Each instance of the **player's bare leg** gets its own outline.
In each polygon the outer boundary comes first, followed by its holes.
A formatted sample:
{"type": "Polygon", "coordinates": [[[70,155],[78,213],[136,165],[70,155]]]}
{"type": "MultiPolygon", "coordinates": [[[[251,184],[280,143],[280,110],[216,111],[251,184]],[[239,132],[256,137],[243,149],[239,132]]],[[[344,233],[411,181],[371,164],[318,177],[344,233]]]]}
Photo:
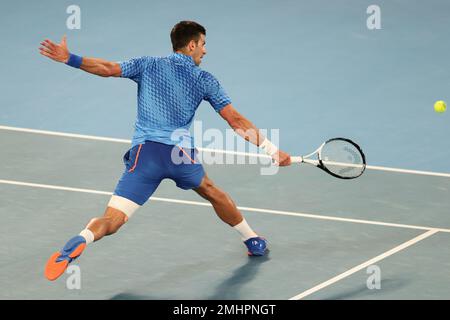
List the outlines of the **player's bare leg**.
{"type": "Polygon", "coordinates": [[[115,233],[127,222],[128,218],[126,214],[119,210],[108,206],[103,216],[91,220],[83,231],[79,235],[74,237],[67,242],[63,249],[54,253],[47,262],[45,269],[45,276],[50,280],[55,280],[64,273],[70,263],[81,255],[88,244],[101,239],[105,236],[110,235],[115,233]]]}
{"type": "Polygon", "coordinates": [[[119,210],[111,207],[107,207],[106,211],[102,217],[95,218],[90,221],[86,228],[92,232],[94,236],[94,241],[98,241],[105,236],[111,235],[117,232],[128,220],[128,218],[126,214],[119,210]]]}
{"type": "Polygon", "coordinates": [[[194,190],[202,197],[210,202],[220,219],[231,226],[238,231],[242,238],[248,249],[248,254],[257,256],[264,255],[266,251],[266,240],[258,236],[249,226],[247,222],[244,218],[229,195],[216,186],[210,178],[205,173],[205,175],[199,187],[194,190]]]}
{"type": "Polygon", "coordinates": [[[216,213],[221,220],[233,227],[243,221],[243,217],[237,208],[235,204],[228,194],[223,191],[216,186],[211,179],[210,179],[205,175],[202,181],[200,186],[196,189],[194,189],[200,196],[209,201],[212,205],[216,213]]]}

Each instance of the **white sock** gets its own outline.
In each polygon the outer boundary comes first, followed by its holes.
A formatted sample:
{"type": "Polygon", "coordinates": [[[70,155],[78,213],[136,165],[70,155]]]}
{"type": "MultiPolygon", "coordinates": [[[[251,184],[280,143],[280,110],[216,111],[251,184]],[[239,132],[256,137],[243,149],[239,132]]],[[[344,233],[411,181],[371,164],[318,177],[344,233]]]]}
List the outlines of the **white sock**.
{"type": "Polygon", "coordinates": [[[94,242],[94,234],[90,230],[86,228],[87,229],[82,230],[79,235],[85,238],[86,242],[86,246],[87,245],[91,243],[94,242]]]}
{"type": "Polygon", "coordinates": [[[243,241],[245,241],[249,239],[250,238],[257,237],[257,235],[249,226],[245,219],[243,219],[243,221],[232,227],[237,230],[241,236],[243,241]]]}

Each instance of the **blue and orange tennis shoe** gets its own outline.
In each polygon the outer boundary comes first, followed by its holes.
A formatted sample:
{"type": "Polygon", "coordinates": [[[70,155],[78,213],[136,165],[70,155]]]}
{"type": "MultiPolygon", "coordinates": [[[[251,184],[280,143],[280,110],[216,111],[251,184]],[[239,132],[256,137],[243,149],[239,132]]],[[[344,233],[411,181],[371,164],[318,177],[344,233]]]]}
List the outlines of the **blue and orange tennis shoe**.
{"type": "Polygon", "coordinates": [[[264,256],[268,250],[267,245],[267,241],[265,238],[259,237],[252,237],[254,238],[250,238],[244,242],[248,249],[248,255],[251,256],[264,256]]]}
{"type": "Polygon", "coordinates": [[[63,248],[59,251],[54,253],[47,262],[45,269],[45,275],[47,279],[51,281],[55,280],[63,274],[71,262],[79,257],[86,247],[86,241],[84,237],[78,235],[69,240],[63,248]]]}

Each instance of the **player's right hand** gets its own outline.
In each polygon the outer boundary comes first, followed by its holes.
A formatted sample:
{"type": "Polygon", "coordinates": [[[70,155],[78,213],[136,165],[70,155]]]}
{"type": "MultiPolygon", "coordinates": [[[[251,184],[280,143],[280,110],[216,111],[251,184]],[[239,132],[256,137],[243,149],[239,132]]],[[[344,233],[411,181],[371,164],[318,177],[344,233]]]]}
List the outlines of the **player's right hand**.
{"type": "Polygon", "coordinates": [[[47,39],[42,42],[41,41],[41,46],[39,49],[41,54],[55,61],[63,63],[67,63],[69,59],[70,55],[69,51],[67,47],[66,38],[65,34],[59,44],[57,44],[47,39]]]}
{"type": "Polygon", "coordinates": [[[291,163],[291,156],[288,154],[280,150],[272,156],[273,161],[279,166],[289,166],[291,163]]]}

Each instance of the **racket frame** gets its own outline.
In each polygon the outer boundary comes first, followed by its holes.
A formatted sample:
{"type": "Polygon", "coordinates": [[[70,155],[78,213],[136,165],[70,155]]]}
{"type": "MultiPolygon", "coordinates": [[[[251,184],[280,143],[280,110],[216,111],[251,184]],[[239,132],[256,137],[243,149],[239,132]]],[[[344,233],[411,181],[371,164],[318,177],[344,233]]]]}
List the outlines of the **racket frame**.
{"type": "Polygon", "coordinates": [[[291,157],[291,163],[307,163],[315,166],[323,170],[333,176],[337,178],[349,180],[350,179],[354,179],[362,175],[366,168],[366,160],[365,155],[360,147],[356,143],[349,139],[340,137],[332,138],[328,140],[323,143],[313,152],[307,155],[303,156],[299,156],[291,157]],[[350,177],[346,177],[340,176],[332,172],[323,164],[323,160],[321,155],[321,151],[324,145],[335,140],[342,140],[347,142],[353,145],[357,149],[360,154],[362,158],[363,165],[363,169],[359,175],[350,177]],[[317,160],[307,159],[315,154],[317,154],[317,160]]]}

